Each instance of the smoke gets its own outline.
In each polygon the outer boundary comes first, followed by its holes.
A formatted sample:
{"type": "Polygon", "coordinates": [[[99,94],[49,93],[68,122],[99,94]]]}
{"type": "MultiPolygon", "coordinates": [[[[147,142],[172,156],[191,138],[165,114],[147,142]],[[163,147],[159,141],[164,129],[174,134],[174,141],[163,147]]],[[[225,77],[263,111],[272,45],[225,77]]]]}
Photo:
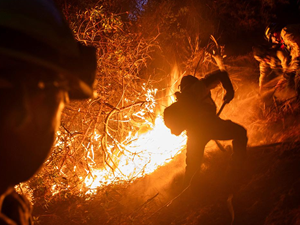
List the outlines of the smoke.
{"type": "Polygon", "coordinates": [[[126,190],[126,195],[121,202],[125,205],[134,205],[138,208],[143,205],[148,204],[147,208],[151,208],[151,204],[153,204],[157,206],[162,205],[167,201],[174,197],[182,188],[183,182],[183,176],[185,168],[185,150],[176,156],[175,156],[173,160],[167,164],[159,168],[152,173],[140,179],[135,180],[126,190]],[[151,203],[150,203],[149,199],[151,199],[151,203]],[[132,200],[135,199],[135,202],[132,200]]]}
{"type": "MultiPolygon", "coordinates": [[[[295,92],[288,88],[274,88],[279,79],[275,81],[272,79],[273,87],[270,82],[270,88],[268,91],[260,92],[258,84],[259,76],[258,66],[253,58],[252,54],[239,57],[231,58],[226,67],[235,89],[235,97],[224,109],[220,116],[222,119],[229,119],[245,127],[249,138],[248,144],[249,146],[273,143],[284,139],[285,135],[283,131],[289,126],[293,126],[293,117],[295,120],[294,109],[292,105],[290,109],[289,100],[293,100],[295,96],[295,92]],[[287,103],[287,106],[283,105],[287,103]]],[[[222,96],[217,96],[216,93],[221,90],[215,90],[215,96],[216,103],[220,106],[222,102],[222,96]]],[[[287,84],[283,82],[278,85],[283,86],[287,84]]]]}

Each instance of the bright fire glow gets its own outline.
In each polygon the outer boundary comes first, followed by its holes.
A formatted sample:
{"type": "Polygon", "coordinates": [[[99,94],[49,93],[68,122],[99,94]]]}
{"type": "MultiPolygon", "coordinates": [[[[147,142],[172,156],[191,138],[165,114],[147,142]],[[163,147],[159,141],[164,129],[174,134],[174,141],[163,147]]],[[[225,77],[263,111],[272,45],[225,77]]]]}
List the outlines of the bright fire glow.
{"type": "MultiPolygon", "coordinates": [[[[173,94],[177,89],[180,78],[180,74],[176,66],[171,73],[168,87],[165,93],[166,98],[158,104],[155,97],[157,93],[157,89],[148,88],[146,84],[141,85],[144,93],[143,101],[137,103],[134,108],[130,105],[121,109],[117,109],[107,116],[105,131],[102,134],[95,130],[91,134],[88,144],[81,142],[80,146],[84,148],[85,154],[84,159],[87,164],[85,167],[75,165],[71,170],[76,174],[83,186],[77,185],[80,194],[93,194],[97,193],[97,189],[112,184],[131,182],[146,175],[153,173],[156,169],[169,163],[174,157],[182,152],[185,148],[187,138],[185,132],[178,136],[173,135],[165,125],[161,114],[165,107],[175,101],[173,94]],[[124,123],[127,129],[122,130],[122,137],[117,135],[119,135],[118,130],[114,129],[115,122],[124,123]],[[96,158],[103,149],[103,161],[96,158]],[[112,113],[120,113],[116,118],[112,113]],[[125,130],[129,130],[124,136],[125,130]],[[98,164],[99,160],[101,164],[98,164]]],[[[70,156],[76,152],[71,149],[76,145],[72,143],[77,141],[76,136],[64,136],[63,132],[58,131],[55,148],[62,149],[66,148],[70,149],[70,156]]],[[[51,195],[57,195],[61,189],[67,190],[70,186],[64,181],[60,181],[51,186],[51,195]]],[[[62,166],[56,166],[55,169],[64,177],[68,177],[69,168],[62,164],[62,166]],[[66,174],[63,169],[66,169],[66,174]]]]}
{"type": "Polygon", "coordinates": [[[117,169],[113,173],[110,168],[100,170],[95,168],[90,175],[85,178],[85,183],[88,188],[92,189],[115,182],[126,181],[131,181],[137,178],[142,177],[155,171],[159,167],[169,162],[178,154],[179,154],[186,144],[186,135],[182,134],[179,136],[172,135],[169,129],[164,124],[162,117],[158,116],[156,119],[152,129],[146,133],[139,135],[137,132],[131,139],[132,140],[129,145],[124,146],[125,150],[124,154],[120,156],[112,156],[113,160],[118,161],[117,169]]]}
{"type": "MultiPolygon", "coordinates": [[[[147,124],[150,129],[146,132],[129,133],[122,143],[115,141],[114,145],[108,145],[106,150],[110,151],[110,159],[114,164],[115,170],[113,170],[107,166],[102,169],[98,169],[94,163],[89,166],[93,170],[87,171],[88,175],[84,178],[84,182],[87,188],[92,192],[99,187],[113,183],[123,181],[128,182],[154,172],[159,167],[168,163],[178,154],[183,150],[186,144],[186,136],[184,132],[179,136],[172,135],[170,131],[164,124],[162,116],[158,115],[156,118],[154,123],[145,118],[146,112],[150,112],[153,113],[156,106],[155,96],[157,91],[156,89],[147,89],[143,87],[146,92],[145,96],[147,104],[144,104],[144,109],[134,113],[133,115],[143,120],[143,124],[147,124]],[[118,151],[111,151],[117,147],[122,150],[122,154],[118,151]]],[[[180,75],[177,66],[175,66],[170,77],[170,86],[166,93],[169,97],[164,104],[168,105],[174,101],[173,94],[177,88],[180,75]]],[[[89,154],[90,162],[94,162],[93,153],[89,154]]],[[[91,146],[90,150],[93,150],[93,146],[91,146]]]]}

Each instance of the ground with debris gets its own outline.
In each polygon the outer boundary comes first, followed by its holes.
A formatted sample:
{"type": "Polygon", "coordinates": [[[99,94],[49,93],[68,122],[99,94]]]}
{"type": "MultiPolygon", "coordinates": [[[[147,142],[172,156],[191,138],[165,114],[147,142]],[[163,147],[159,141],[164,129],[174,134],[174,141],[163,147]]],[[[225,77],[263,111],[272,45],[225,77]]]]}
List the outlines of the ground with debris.
{"type": "Polygon", "coordinates": [[[183,195],[167,207],[158,212],[156,216],[156,221],[151,224],[198,224],[213,225],[234,224],[252,225],[257,224],[300,224],[300,195],[298,190],[300,190],[300,180],[298,174],[300,171],[300,143],[279,143],[275,145],[251,147],[248,148],[248,160],[243,170],[238,173],[236,177],[228,176],[226,166],[226,160],[222,160],[219,153],[214,155],[208,160],[209,168],[204,172],[199,175],[198,182],[194,186],[192,192],[187,196],[183,195]]]}
{"type": "MultiPolygon", "coordinates": [[[[248,160],[243,170],[234,177],[228,174],[228,163],[230,159],[230,153],[215,151],[208,154],[204,162],[206,166],[193,181],[189,189],[181,193],[179,178],[180,174],[173,182],[164,188],[153,190],[153,178],[147,177],[128,185],[113,186],[109,187],[87,201],[79,197],[69,197],[59,198],[45,207],[35,207],[35,213],[38,224],[142,224],[185,224],[194,225],[198,224],[213,225],[236,224],[251,225],[255,224],[276,225],[286,224],[291,225],[300,224],[300,180],[299,176],[300,170],[300,143],[285,142],[272,145],[252,147],[248,147],[248,160]]],[[[163,169],[152,176],[156,176],[161,172],[166,176],[167,172],[163,169]]],[[[178,164],[182,159],[177,159],[178,164]]]]}

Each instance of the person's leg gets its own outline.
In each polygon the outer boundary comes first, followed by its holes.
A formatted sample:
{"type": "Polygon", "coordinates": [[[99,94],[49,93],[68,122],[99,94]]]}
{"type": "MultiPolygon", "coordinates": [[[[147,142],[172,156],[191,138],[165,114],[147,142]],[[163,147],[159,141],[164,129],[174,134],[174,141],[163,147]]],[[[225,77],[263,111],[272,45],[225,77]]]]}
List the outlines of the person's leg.
{"type": "Polygon", "coordinates": [[[229,120],[223,120],[219,118],[214,122],[214,130],[211,134],[213,140],[232,140],[233,150],[232,157],[225,174],[225,178],[227,183],[226,188],[228,188],[225,192],[231,193],[235,193],[241,182],[245,177],[246,170],[245,163],[247,155],[247,141],[248,141],[246,129],[242,126],[229,120]]]}
{"type": "Polygon", "coordinates": [[[233,140],[232,142],[233,148],[233,152],[232,159],[233,157],[233,162],[238,163],[243,163],[246,158],[247,151],[246,149],[248,140],[247,136],[247,132],[245,128],[242,126],[229,120],[223,120],[219,118],[217,118],[212,125],[211,129],[209,130],[210,134],[212,140],[233,140]]]}
{"type": "Polygon", "coordinates": [[[187,147],[186,156],[186,165],[184,181],[184,186],[188,186],[192,181],[201,167],[203,156],[205,146],[208,142],[200,138],[198,133],[188,133],[187,147]]]}

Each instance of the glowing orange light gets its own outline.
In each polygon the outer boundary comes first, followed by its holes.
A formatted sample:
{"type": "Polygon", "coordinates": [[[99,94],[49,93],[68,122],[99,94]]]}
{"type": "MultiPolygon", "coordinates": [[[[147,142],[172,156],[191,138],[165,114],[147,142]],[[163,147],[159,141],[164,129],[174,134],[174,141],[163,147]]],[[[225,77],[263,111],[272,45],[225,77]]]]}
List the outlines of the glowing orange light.
{"type": "Polygon", "coordinates": [[[122,156],[112,155],[111,157],[118,162],[117,167],[114,173],[108,168],[100,169],[94,169],[90,175],[86,177],[85,184],[88,188],[92,189],[115,182],[128,181],[144,176],[153,172],[159,167],[169,162],[178,154],[179,154],[184,147],[186,142],[186,135],[176,136],[171,134],[170,130],[165,126],[162,117],[158,116],[155,121],[151,130],[138,136],[138,133],[131,138],[130,144],[123,146],[126,151],[122,156]]]}
{"type": "MultiPolygon", "coordinates": [[[[129,181],[142,177],[155,171],[159,167],[164,165],[171,161],[173,158],[183,150],[186,143],[186,135],[184,133],[179,136],[172,135],[169,129],[164,124],[163,119],[159,114],[156,118],[154,123],[144,118],[147,112],[153,112],[156,105],[155,96],[158,89],[146,89],[144,84],[142,88],[146,91],[146,104],[144,104],[144,108],[133,114],[135,116],[143,120],[143,124],[147,124],[150,129],[145,132],[137,132],[135,133],[129,132],[127,136],[122,143],[118,142],[113,143],[124,150],[122,154],[114,152],[113,150],[116,146],[111,145],[107,146],[108,150],[111,153],[110,158],[114,163],[116,167],[114,172],[108,167],[101,169],[94,168],[92,171],[87,171],[88,176],[84,180],[85,186],[91,190],[87,193],[90,193],[98,187],[116,182],[129,181]]],[[[176,66],[174,67],[171,78],[171,87],[169,91],[169,98],[166,104],[176,101],[175,100],[172,94],[177,87],[176,87],[180,74],[176,66]]]]}

